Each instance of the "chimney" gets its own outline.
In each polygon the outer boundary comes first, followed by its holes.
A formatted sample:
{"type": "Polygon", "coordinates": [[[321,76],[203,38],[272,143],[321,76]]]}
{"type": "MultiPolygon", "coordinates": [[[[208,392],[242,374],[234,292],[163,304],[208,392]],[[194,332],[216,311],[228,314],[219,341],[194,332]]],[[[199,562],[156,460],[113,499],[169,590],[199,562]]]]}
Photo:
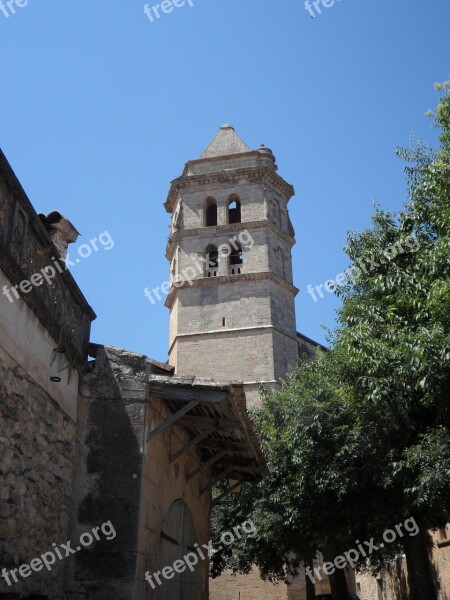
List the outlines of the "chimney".
{"type": "Polygon", "coordinates": [[[41,214],[39,215],[49,235],[63,258],[66,258],[68,245],[71,243],[75,243],[80,234],[68,219],[62,215],[58,211],[54,211],[46,215],[41,214]]]}

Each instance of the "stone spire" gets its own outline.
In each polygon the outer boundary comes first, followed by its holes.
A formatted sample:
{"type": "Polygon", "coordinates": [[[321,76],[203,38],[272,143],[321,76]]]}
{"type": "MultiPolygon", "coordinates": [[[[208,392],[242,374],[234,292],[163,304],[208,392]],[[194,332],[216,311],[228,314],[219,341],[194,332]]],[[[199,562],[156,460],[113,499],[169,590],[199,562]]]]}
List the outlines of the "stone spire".
{"type": "Polygon", "coordinates": [[[250,152],[251,150],[241,139],[236,133],[233,127],[228,124],[223,124],[218,133],[213,140],[199,158],[201,159],[250,152]]]}

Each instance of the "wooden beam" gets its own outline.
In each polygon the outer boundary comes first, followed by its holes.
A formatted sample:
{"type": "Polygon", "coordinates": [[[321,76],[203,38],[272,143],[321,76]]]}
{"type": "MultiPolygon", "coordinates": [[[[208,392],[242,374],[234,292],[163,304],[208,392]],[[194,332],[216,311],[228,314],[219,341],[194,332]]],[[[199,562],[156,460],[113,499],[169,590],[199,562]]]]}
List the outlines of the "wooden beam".
{"type": "Polygon", "coordinates": [[[224,419],[216,418],[199,417],[186,415],[180,419],[180,424],[184,426],[189,427],[200,429],[203,429],[207,427],[211,427],[216,429],[220,431],[233,431],[240,427],[240,423],[237,421],[229,421],[224,419]]]}
{"type": "Polygon", "coordinates": [[[221,440],[207,439],[199,444],[200,447],[208,449],[225,449],[231,452],[236,452],[240,453],[244,452],[249,453],[250,449],[250,445],[244,443],[234,442],[226,440],[221,440]]]}
{"type": "Polygon", "coordinates": [[[173,414],[160,425],[153,430],[148,433],[146,441],[147,443],[178,421],[178,419],[191,410],[200,402],[195,400],[190,402],[185,406],[180,409],[180,410],[173,414]]]}
{"type": "Polygon", "coordinates": [[[187,481],[189,481],[198,474],[203,472],[211,466],[222,458],[226,453],[226,451],[222,451],[220,452],[214,456],[208,461],[199,466],[196,470],[187,475],[187,481]]]}
{"type": "Polygon", "coordinates": [[[256,464],[253,460],[251,461],[242,462],[238,465],[236,464],[237,460],[232,461],[227,458],[222,458],[221,461],[223,463],[233,463],[230,466],[220,473],[213,478],[210,485],[204,488],[200,491],[200,495],[211,489],[214,485],[235,471],[236,471],[236,475],[230,478],[235,479],[244,476],[249,476],[250,474],[241,471],[242,468],[249,467],[256,464]]]}
{"type": "Polygon", "coordinates": [[[239,456],[233,456],[224,456],[221,461],[222,464],[227,465],[233,465],[237,468],[244,468],[258,467],[258,463],[254,460],[250,461],[248,455],[245,459],[243,455],[239,456]]]}
{"type": "Polygon", "coordinates": [[[237,481],[236,483],[227,490],[214,499],[212,503],[212,506],[214,506],[223,498],[227,496],[231,493],[237,488],[242,485],[242,481],[237,481]]]}
{"type": "MultiPolygon", "coordinates": [[[[169,457],[169,464],[171,464],[177,460],[187,452],[194,447],[211,433],[211,428],[201,432],[193,439],[182,448],[174,454],[169,457]]],[[[180,419],[177,424],[181,424],[181,419],[180,419]]]]}
{"type": "Polygon", "coordinates": [[[228,398],[228,392],[222,392],[194,389],[191,387],[179,388],[174,385],[161,388],[155,388],[150,382],[149,394],[150,398],[157,398],[165,400],[179,401],[188,402],[193,400],[207,404],[216,404],[222,402],[228,398]]]}

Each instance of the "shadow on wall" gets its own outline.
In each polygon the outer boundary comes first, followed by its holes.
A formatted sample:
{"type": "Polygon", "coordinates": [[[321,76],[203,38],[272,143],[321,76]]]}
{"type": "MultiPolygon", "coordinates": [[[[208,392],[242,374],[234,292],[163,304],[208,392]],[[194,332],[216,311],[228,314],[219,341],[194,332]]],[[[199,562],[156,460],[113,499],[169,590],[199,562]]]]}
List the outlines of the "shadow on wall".
{"type": "Polygon", "coordinates": [[[91,547],[76,554],[75,579],[78,585],[89,589],[90,598],[103,597],[101,590],[109,580],[122,580],[125,585],[133,581],[135,576],[139,510],[139,502],[142,461],[142,453],[138,443],[143,408],[141,399],[125,398],[114,375],[112,365],[104,352],[99,352],[95,362],[94,372],[84,379],[91,398],[83,397],[85,422],[85,439],[88,492],[81,502],[78,512],[78,521],[80,528],[96,526],[110,520],[118,534],[112,541],[103,538],[91,547]]]}
{"type": "MultiPolygon", "coordinates": [[[[7,593],[5,594],[0,594],[0,600],[19,600],[20,596],[19,594],[11,594],[7,593]]],[[[38,595],[33,595],[23,598],[23,600],[48,600],[48,596],[38,595]]]]}
{"type": "Polygon", "coordinates": [[[404,565],[402,558],[398,558],[395,562],[393,566],[392,575],[392,584],[394,595],[395,600],[408,600],[408,589],[406,575],[404,565]]]}

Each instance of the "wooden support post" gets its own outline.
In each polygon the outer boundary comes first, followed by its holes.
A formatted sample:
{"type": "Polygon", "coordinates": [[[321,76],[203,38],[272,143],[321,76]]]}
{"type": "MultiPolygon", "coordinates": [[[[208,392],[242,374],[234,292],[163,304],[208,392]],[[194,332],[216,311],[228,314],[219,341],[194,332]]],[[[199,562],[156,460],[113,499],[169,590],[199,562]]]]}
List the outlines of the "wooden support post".
{"type": "Polygon", "coordinates": [[[171,464],[177,460],[187,452],[196,446],[200,442],[210,434],[211,428],[201,432],[193,439],[189,442],[182,448],[174,454],[169,457],[169,463],[171,464]]]}
{"type": "Polygon", "coordinates": [[[203,472],[211,466],[216,462],[220,460],[227,452],[224,450],[214,456],[208,461],[199,466],[196,470],[187,475],[187,481],[189,481],[198,474],[203,472]]]}
{"type": "Polygon", "coordinates": [[[234,491],[234,490],[242,485],[242,481],[237,481],[236,483],[227,490],[214,499],[212,503],[212,506],[214,506],[222,499],[227,496],[234,491]]]}
{"type": "Polygon", "coordinates": [[[199,403],[197,400],[193,400],[185,406],[175,413],[160,425],[153,430],[148,433],[146,441],[148,442],[155,438],[158,435],[174,424],[179,419],[184,415],[195,407],[199,403]]]}

